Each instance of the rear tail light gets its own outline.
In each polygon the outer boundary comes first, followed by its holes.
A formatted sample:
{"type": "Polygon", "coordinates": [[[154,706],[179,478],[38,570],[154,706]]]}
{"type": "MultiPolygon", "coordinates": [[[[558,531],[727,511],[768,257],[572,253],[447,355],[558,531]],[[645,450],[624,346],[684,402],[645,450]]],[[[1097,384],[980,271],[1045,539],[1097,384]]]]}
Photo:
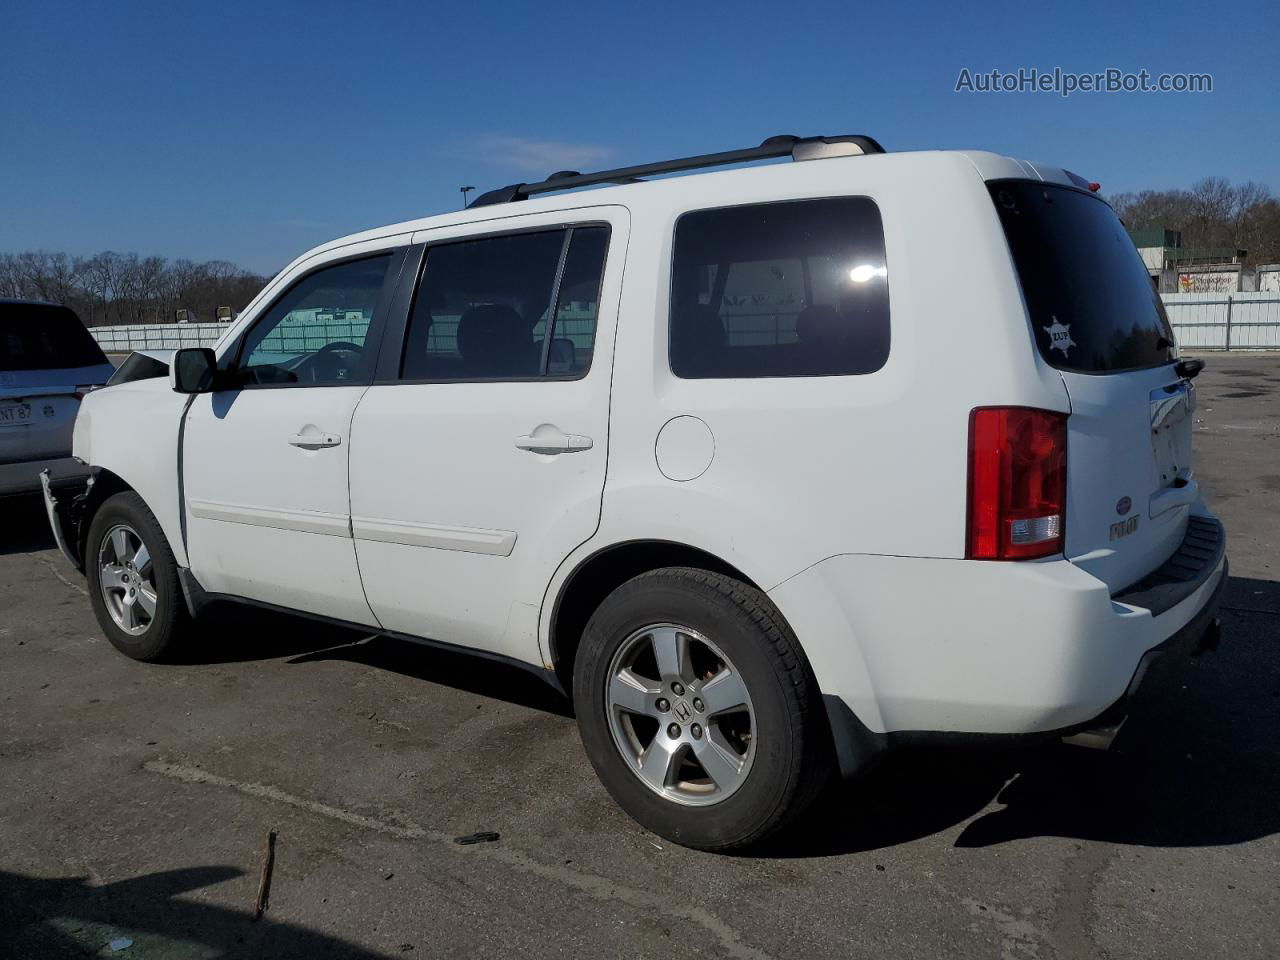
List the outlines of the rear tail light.
{"type": "Polygon", "coordinates": [[[1032,559],[1062,552],[1065,515],[1066,475],[1066,414],[1016,407],[975,408],[970,417],[967,557],[971,559],[1003,560],[1032,559]]]}

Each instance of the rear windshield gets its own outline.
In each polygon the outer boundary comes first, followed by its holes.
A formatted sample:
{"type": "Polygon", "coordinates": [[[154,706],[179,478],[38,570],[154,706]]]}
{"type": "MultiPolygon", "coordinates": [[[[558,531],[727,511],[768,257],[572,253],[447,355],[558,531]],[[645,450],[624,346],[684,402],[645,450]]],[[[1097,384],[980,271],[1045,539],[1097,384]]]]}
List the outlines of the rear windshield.
{"type": "Polygon", "coordinates": [[[95,341],[72,310],[60,306],[18,303],[0,303],[0,370],[13,371],[72,368],[104,364],[107,360],[95,341]]]}
{"type": "Polygon", "coordinates": [[[1076,189],[1021,181],[997,181],[988,184],[1019,274],[1037,344],[1044,359],[1058,369],[1090,373],[1102,373],[1161,366],[1177,358],[1172,335],[1162,302],[1132,242],[1112,209],[1100,199],[1076,189]]]}

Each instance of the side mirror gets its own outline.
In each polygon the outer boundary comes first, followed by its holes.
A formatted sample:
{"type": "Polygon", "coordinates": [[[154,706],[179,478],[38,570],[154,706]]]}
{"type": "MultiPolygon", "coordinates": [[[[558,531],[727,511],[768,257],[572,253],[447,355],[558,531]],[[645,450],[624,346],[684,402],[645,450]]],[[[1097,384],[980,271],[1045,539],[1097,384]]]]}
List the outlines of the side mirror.
{"type": "Polygon", "coordinates": [[[196,394],[210,392],[214,389],[217,368],[215,355],[212,349],[206,348],[187,348],[176,350],[170,364],[170,386],[176,392],[187,394],[196,394]]]}
{"type": "Polygon", "coordinates": [[[1185,359],[1178,362],[1175,366],[1175,371],[1179,377],[1189,380],[1194,379],[1205,367],[1205,361],[1200,359],[1185,359]]]}

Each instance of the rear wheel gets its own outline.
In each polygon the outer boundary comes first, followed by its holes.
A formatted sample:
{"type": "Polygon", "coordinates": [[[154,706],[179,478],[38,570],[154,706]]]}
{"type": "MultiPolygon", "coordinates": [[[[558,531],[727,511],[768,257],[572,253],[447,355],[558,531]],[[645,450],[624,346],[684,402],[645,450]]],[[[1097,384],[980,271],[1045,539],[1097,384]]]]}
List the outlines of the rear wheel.
{"type": "Polygon", "coordinates": [[[116,648],[135,660],[154,661],[171,654],[191,625],[182,595],[175,558],[159,525],[140,497],[132,492],[122,492],[107,499],[92,518],[85,548],[86,570],[91,603],[102,630],[116,648]]]}
{"type": "Polygon", "coordinates": [[[826,781],[830,752],[815,681],[794,636],[765,594],[728,577],[696,569],[668,568],[638,576],[607,597],[586,626],[575,670],[575,703],[584,746],[601,780],[620,806],[645,827],[673,841],[702,849],[723,850],[755,843],[799,814],[826,781]]]}

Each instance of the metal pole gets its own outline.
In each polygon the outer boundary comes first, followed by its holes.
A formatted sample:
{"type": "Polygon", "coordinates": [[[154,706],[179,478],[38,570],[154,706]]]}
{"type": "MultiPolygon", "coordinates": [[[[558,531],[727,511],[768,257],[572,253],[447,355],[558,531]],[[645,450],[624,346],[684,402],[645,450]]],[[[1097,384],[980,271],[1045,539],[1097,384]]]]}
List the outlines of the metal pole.
{"type": "Polygon", "coordinates": [[[1231,348],[1232,312],[1233,297],[1228,293],[1227,300],[1226,325],[1225,342],[1225,350],[1229,351],[1231,348]]]}

